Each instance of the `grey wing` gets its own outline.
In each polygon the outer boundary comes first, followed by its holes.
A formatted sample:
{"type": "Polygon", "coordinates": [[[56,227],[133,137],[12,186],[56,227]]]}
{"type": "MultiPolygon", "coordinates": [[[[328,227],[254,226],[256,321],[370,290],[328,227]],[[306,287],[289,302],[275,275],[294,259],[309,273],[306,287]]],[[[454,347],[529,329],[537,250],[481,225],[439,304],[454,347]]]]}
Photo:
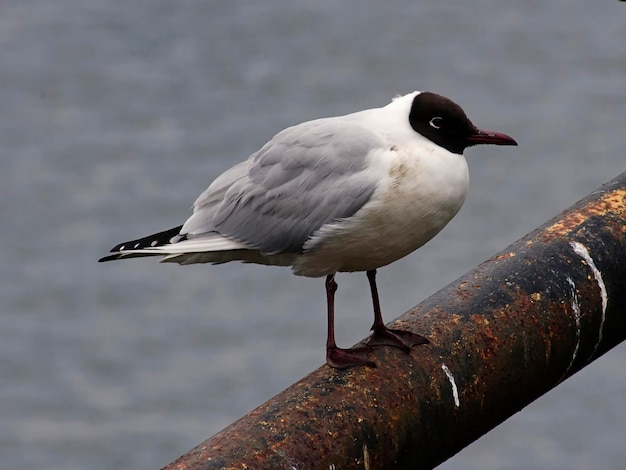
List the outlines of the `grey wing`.
{"type": "Polygon", "coordinates": [[[351,216],[367,202],[376,188],[376,181],[366,170],[367,156],[371,151],[384,147],[381,138],[360,126],[335,118],[330,118],[309,122],[284,130],[248,159],[220,176],[196,201],[193,214],[183,227],[182,233],[204,233],[213,231],[268,254],[301,252],[305,242],[323,225],[351,216]]]}

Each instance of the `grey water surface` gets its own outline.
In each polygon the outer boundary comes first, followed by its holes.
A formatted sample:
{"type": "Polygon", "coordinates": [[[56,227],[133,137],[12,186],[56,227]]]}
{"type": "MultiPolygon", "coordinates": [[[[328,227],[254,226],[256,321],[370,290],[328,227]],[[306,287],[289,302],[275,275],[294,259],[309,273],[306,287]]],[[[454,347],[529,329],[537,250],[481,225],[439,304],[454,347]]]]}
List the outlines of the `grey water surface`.
{"type": "MultiPolygon", "coordinates": [[[[281,128],[306,120],[384,105],[394,96],[418,89],[439,92],[459,102],[478,126],[506,132],[519,140],[519,147],[478,147],[466,151],[472,180],[468,200],[456,219],[426,247],[378,273],[385,320],[394,318],[623,171],[626,139],[626,4],[616,1],[593,2],[484,0],[451,5],[445,2],[307,1],[238,2],[152,0],[3,0],[0,5],[0,218],[2,222],[0,260],[0,467],[22,469],[152,469],[165,465],[323,363],[326,319],[323,280],[293,277],[288,269],[237,264],[181,267],[143,259],[104,264],[95,263],[113,244],[183,223],[195,198],[220,172],[249,155],[281,128]]],[[[619,469],[626,459],[626,347],[620,346],[442,465],[441,469],[619,469]]],[[[347,347],[367,335],[371,320],[370,298],[364,274],[338,275],[338,342],[347,347]]]]}

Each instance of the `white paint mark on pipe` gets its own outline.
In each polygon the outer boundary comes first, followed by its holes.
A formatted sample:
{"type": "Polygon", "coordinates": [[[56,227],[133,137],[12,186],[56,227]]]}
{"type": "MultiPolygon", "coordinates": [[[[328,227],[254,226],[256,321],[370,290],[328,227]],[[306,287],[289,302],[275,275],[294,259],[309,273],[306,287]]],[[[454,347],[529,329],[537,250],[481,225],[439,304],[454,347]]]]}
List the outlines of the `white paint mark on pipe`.
{"type": "Polygon", "coordinates": [[[592,357],[594,355],[602,340],[604,324],[606,319],[606,309],[608,301],[608,297],[606,287],[601,274],[590,255],[588,250],[581,242],[572,241],[570,243],[575,253],[579,255],[589,266],[598,285],[600,290],[602,305],[602,312],[598,338],[597,342],[592,353],[592,357]]]}
{"type": "Polygon", "coordinates": [[[300,470],[300,468],[306,468],[302,465],[299,465],[293,458],[288,455],[281,449],[273,449],[273,452],[280,456],[286,462],[288,466],[284,467],[290,470],[300,470]]]}
{"type": "Polygon", "coordinates": [[[363,453],[364,470],[370,470],[370,461],[369,452],[366,444],[363,444],[363,449],[362,447],[363,453]]]}
{"type": "Polygon", "coordinates": [[[569,372],[577,356],[580,344],[581,336],[581,316],[579,303],[575,284],[571,278],[567,276],[567,280],[571,287],[572,301],[571,305],[574,316],[576,329],[576,342],[574,350],[572,356],[571,360],[566,370],[565,375],[569,372]]]}
{"type": "Polygon", "coordinates": [[[458,390],[454,377],[447,366],[443,363],[441,367],[442,369],[446,375],[451,385],[452,389],[454,403],[456,408],[460,408],[460,404],[458,390]]]}

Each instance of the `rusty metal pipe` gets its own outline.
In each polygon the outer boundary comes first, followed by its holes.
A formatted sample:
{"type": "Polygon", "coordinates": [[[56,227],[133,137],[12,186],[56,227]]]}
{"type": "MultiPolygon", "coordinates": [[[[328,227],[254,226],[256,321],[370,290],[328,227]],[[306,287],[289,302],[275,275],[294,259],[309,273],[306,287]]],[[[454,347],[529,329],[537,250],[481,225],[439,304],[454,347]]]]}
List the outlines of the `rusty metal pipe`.
{"type": "Polygon", "coordinates": [[[394,348],[377,348],[372,356],[378,368],[359,367],[339,371],[325,365],[165,467],[170,470],[321,468],[328,469],[428,469],[438,465],[626,338],[626,176],[625,172],[564,212],[398,318],[393,324],[426,336],[432,343],[414,348],[409,356],[394,348]]]}

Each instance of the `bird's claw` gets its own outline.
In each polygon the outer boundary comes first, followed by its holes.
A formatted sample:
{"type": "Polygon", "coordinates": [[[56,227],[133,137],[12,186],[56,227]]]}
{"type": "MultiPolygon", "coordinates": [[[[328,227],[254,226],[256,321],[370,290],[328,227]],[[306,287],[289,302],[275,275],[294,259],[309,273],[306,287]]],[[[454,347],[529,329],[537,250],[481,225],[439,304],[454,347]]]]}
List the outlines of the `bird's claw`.
{"type": "Polygon", "coordinates": [[[327,364],[336,369],[342,369],[355,366],[361,366],[376,367],[376,364],[369,359],[368,354],[371,350],[371,348],[366,346],[367,347],[362,347],[346,349],[335,347],[328,347],[327,349],[326,358],[327,364]]]}
{"type": "Polygon", "coordinates": [[[384,327],[375,329],[367,342],[367,346],[390,346],[398,348],[409,354],[412,347],[417,345],[428,344],[429,340],[422,336],[408,331],[403,330],[391,329],[384,327]]]}

